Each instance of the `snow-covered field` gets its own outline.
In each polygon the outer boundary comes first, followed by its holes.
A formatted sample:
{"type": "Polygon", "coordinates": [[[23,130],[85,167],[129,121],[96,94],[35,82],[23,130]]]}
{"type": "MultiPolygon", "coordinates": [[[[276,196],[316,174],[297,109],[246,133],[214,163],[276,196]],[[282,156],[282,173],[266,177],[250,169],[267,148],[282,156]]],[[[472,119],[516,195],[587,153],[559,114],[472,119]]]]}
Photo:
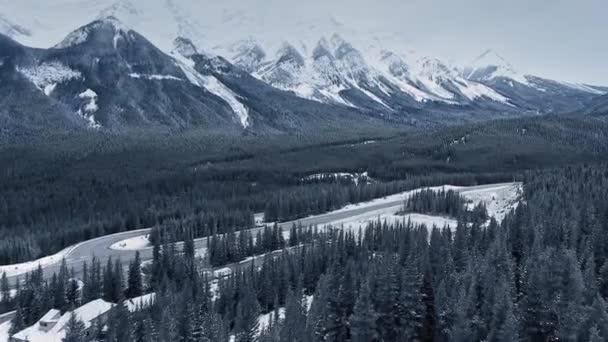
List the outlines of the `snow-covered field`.
{"type": "Polygon", "coordinates": [[[111,245],[110,249],[116,250],[129,251],[141,250],[153,247],[150,245],[149,236],[148,234],[145,235],[137,236],[127,239],[118,242],[111,245]]]}
{"type": "Polygon", "coordinates": [[[370,222],[385,221],[390,224],[397,222],[406,222],[410,221],[415,224],[420,225],[425,225],[430,228],[436,226],[439,228],[447,227],[453,229],[455,228],[457,224],[456,220],[448,218],[414,213],[405,215],[396,215],[404,206],[395,206],[384,209],[378,210],[355,216],[349,218],[344,220],[340,220],[330,223],[331,226],[338,227],[345,229],[357,230],[360,228],[365,228],[370,222]]]}
{"type": "Polygon", "coordinates": [[[503,220],[507,213],[516,208],[523,192],[522,185],[521,183],[510,183],[503,185],[498,185],[494,187],[478,190],[461,190],[460,194],[468,200],[470,200],[469,207],[473,206],[482,201],[486,206],[489,216],[494,217],[499,223],[503,220]]]}
{"type": "MultiPolygon", "coordinates": [[[[429,188],[435,190],[457,190],[463,197],[469,201],[469,207],[473,207],[482,201],[486,205],[489,216],[493,217],[500,222],[510,210],[516,207],[522,192],[521,183],[505,183],[485,188],[468,190],[464,187],[453,186],[449,185],[429,188]]],[[[439,216],[435,216],[412,213],[413,214],[401,215],[396,214],[403,208],[402,204],[368,212],[341,220],[331,222],[330,225],[347,229],[354,229],[365,228],[369,222],[381,221],[390,223],[411,221],[412,223],[425,225],[429,228],[436,226],[439,228],[447,227],[454,229],[457,224],[456,220],[439,216]]],[[[398,201],[403,201],[416,192],[420,191],[420,189],[404,192],[368,202],[347,206],[337,211],[337,212],[350,210],[356,208],[364,208],[369,206],[398,201]]]]}

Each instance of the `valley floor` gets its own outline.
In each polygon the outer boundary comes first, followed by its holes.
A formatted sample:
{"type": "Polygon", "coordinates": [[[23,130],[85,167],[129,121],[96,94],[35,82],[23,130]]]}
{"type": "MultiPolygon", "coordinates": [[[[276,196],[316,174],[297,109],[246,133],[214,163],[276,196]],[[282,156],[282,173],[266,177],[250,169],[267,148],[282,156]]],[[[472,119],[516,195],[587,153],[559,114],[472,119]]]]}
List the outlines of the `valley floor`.
{"type": "MultiPolygon", "coordinates": [[[[80,273],[83,262],[90,262],[94,256],[104,262],[109,258],[120,259],[126,266],[134,258],[136,250],[140,252],[141,258],[144,262],[152,258],[152,250],[147,241],[150,228],[134,231],[120,233],[89,240],[68,248],[53,256],[21,264],[0,266],[0,272],[7,272],[10,281],[14,282],[20,276],[35,269],[40,265],[43,269],[45,276],[50,276],[59,269],[62,260],[64,257],[69,268],[74,268],[76,275],[80,273]]],[[[278,223],[279,227],[287,234],[294,223],[306,226],[341,226],[345,228],[354,229],[364,228],[369,221],[382,220],[395,221],[410,220],[414,223],[441,227],[448,226],[454,229],[456,221],[450,218],[418,214],[400,215],[405,199],[422,189],[416,189],[358,204],[348,205],[338,210],[320,215],[312,216],[293,221],[278,223]]],[[[521,182],[491,184],[466,187],[447,185],[428,188],[435,190],[454,190],[470,201],[470,205],[474,205],[480,202],[484,202],[488,209],[488,213],[499,221],[503,218],[506,213],[516,206],[521,193],[521,182]]],[[[207,246],[207,238],[195,239],[196,249],[203,252],[207,246]]],[[[261,228],[257,227],[250,230],[255,235],[261,228]]]]}

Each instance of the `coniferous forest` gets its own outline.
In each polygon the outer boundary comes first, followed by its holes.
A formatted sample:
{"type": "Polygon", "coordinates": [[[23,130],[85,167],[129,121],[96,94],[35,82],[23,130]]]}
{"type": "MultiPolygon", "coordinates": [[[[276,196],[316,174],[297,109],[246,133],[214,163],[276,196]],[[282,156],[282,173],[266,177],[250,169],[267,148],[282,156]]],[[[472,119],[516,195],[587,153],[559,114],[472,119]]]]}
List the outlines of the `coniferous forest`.
{"type": "Polygon", "coordinates": [[[149,136],[110,139],[101,135],[52,140],[52,144],[15,144],[0,148],[0,266],[27,261],[53,254],[73,244],[113,233],[148,228],[153,260],[93,258],[77,268],[64,262],[51,271],[41,268],[15,278],[4,273],[0,279],[0,313],[11,312],[11,335],[33,324],[52,308],[66,312],[99,298],[117,305],[111,310],[106,324],[86,328],[73,314],[66,326],[67,341],[211,341],[604,341],[608,339],[608,246],[608,138],[603,120],[554,116],[499,121],[441,128],[428,133],[410,132],[370,135],[348,140],[343,137],[317,137],[298,142],[284,136],[262,141],[259,137],[149,136]],[[490,218],[484,203],[473,204],[453,190],[420,190],[404,201],[401,215],[415,213],[439,216],[458,221],[457,227],[424,227],[405,220],[398,222],[377,221],[359,229],[291,224],[287,233],[275,223],[250,231],[257,223],[253,215],[263,213],[265,222],[287,222],[405,191],[440,185],[468,186],[521,180],[524,189],[517,206],[501,223],[490,218]],[[153,294],[153,300],[140,307],[121,305],[130,299],[153,294]],[[195,247],[195,239],[207,241],[202,258],[195,247]]]}
{"type": "MultiPolygon", "coordinates": [[[[95,330],[99,339],[110,341],[341,341],[605,341],[608,336],[608,205],[604,202],[608,195],[608,165],[598,164],[525,172],[523,200],[501,223],[491,220],[486,226],[473,216],[471,221],[461,214],[457,229],[417,226],[407,222],[391,224],[379,221],[358,230],[293,227],[286,242],[281,240],[271,226],[265,229],[254,244],[251,236],[215,238],[213,257],[217,265],[282,248],[282,253],[262,255],[260,262],[235,268],[229,275],[211,282],[203,262],[195,257],[191,234],[187,234],[183,249],[179,251],[159,232],[154,244],[154,261],[144,267],[136,258],[125,271],[119,262],[110,260],[103,266],[98,260],[87,266],[81,288],[76,284],[65,265],[48,282],[38,270],[25,277],[14,300],[8,300],[6,280],[2,281],[2,308],[18,310],[13,322],[15,329],[31,324],[50,307],[66,310],[90,299],[101,297],[117,303],[144,293],[155,292],[157,296],[151,306],[130,312],[123,304],[112,309],[107,327],[95,330]],[[268,318],[261,324],[260,315],[268,318]]],[[[448,198],[447,192],[436,192],[436,198],[448,198]]],[[[69,324],[77,337],[78,323],[69,324]]]]}

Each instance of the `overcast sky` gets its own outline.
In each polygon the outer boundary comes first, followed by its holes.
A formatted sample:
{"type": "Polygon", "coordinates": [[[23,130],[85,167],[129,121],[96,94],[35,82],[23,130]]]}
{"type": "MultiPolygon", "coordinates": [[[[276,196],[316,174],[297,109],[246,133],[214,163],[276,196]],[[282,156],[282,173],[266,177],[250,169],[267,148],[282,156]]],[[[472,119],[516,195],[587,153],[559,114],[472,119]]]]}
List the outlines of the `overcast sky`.
{"type": "MultiPolygon", "coordinates": [[[[341,0],[325,1],[315,0],[318,4],[313,6],[310,1],[293,1],[303,6],[299,10],[308,12],[308,8],[318,8],[330,12],[340,21],[349,26],[357,26],[361,29],[374,31],[397,32],[403,35],[405,42],[409,41],[413,46],[461,63],[469,61],[490,47],[503,56],[521,71],[571,81],[608,85],[608,0],[375,0],[341,0]]],[[[262,3],[286,0],[257,0],[262,3]]]]}
{"type": "MultiPolygon", "coordinates": [[[[172,2],[187,9],[187,13],[209,27],[205,38],[210,41],[247,35],[258,25],[267,35],[290,35],[294,26],[310,23],[324,29],[323,22],[332,17],[346,29],[367,34],[388,35],[399,40],[404,49],[412,49],[464,65],[488,49],[492,49],[507,59],[519,72],[568,81],[604,85],[608,84],[608,0],[119,0],[136,3],[135,7],[158,7],[160,22],[166,15],[166,4],[172,2]]],[[[43,23],[50,36],[52,26],[64,25],[52,39],[58,40],[74,27],[73,19],[83,24],[90,20],[100,8],[109,6],[115,0],[0,0],[0,14],[15,14],[10,19],[43,23]],[[74,8],[89,8],[86,16],[74,8]]],[[[163,25],[154,23],[154,28],[163,29],[163,25]]]]}

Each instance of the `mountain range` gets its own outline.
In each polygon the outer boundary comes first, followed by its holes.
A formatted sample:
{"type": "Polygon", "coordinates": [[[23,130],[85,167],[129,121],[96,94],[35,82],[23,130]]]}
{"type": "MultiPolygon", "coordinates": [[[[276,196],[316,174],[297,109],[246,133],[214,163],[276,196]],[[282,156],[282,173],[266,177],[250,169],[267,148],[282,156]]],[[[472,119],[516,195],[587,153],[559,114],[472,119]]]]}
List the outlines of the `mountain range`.
{"type": "MultiPolygon", "coordinates": [[[[200,127],[225,131],[304,131],[320,128],[341,128],[353,125],[393,125],[419,123],[445,123],[538,114],[568,112],[591,108],[604,108],[602,98],[608,91],[606,87],[568,83],[520,73],[503,57],[489,49],[467,66],[459,66],[423,55],[394,43],[355,35],[331,20],[329,25],[309,26],[305,34],[294,35],[293,39],[272,39],[254,34],[261,31],[251,28],[252,35],[245,37],[225,35],[199,21],[176,1],[142,1],[132,0],[86,7],[88,14],[74,15],[76,19],[42,23],[0,13],[0,116],[7,124],[1,128],[3,135],[23,130],[82,129],[117,131],[145,128],[183,128],[200,127]],[[94,16],[89,22],[54,41],[61,29],[85,19],[94,16]]],[[[220,19],[233,25],[249,25],[249,18],[241,12],[227,12],[220,19]]],[[[51,11],[48,18],[58,18],[51,11]]]]}

